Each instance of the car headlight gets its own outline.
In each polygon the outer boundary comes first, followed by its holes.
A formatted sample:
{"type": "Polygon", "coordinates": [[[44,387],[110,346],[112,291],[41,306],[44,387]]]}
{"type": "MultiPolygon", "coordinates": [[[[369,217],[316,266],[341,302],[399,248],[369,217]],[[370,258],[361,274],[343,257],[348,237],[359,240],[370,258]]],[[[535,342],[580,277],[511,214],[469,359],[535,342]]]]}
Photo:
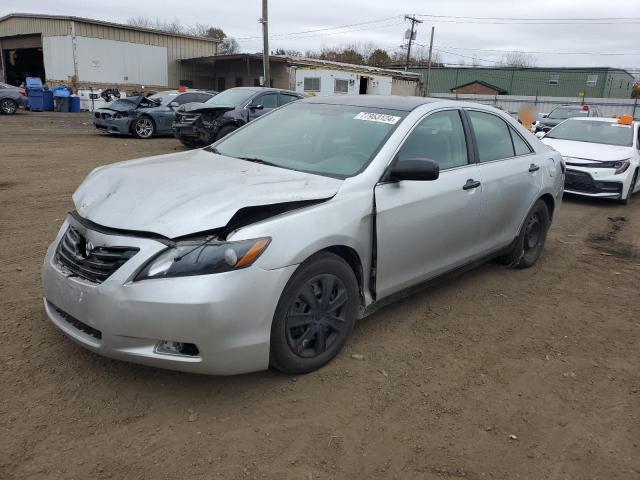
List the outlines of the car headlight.
{"type": "Polygon", "coordinates": [[[115,113],[113,116],[114,119],[118,119],[127,117],[128,116],[127,112],[118,112],[120,113],[115,113]]]}
{"type": "Polygon", "coordinates": [[[232,242],[200,241],[187,241],[181,242],[161,252],[149,261],[136,276],[134,281],[149,279],[203,275],[221,273],[245,268],[253,264],[265,250],[271,241],[270,237],[232,242]]]}
{"type": "Polygon", "coordinates": [[[611,161],[607,161],[595,163],[587,165],[590,168],[604,168],[615,169],[615,174],[620,174],[625,172],[629,168],[630,164],[630,159],[623,159],[625,160],[611,161]]]}
{"type": "Polygon", "coordinates": [[[612,162],[613,164],[613,168],[615,168],[615,174],[619,174],[623,173],[629,168],[630,164],[630,159],[626,159],[620,161],[612,162]]]}

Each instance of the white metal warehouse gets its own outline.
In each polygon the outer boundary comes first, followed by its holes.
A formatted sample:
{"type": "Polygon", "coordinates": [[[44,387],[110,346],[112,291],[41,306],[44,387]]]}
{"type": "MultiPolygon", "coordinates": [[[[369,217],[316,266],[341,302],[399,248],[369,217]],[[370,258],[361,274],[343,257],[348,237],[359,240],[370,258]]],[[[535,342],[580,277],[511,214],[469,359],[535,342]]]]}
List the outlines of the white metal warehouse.
{"type": "Polygon", "coordinates": [[[154,88],[176,88],[181,84],[190,84],[193,80],[190,69],[183,68],[180,60],[217,54],[217,41],[205,38],[161,32],[154,30],[72,16],[64,16],[14,13],[0,18],[0,81],[18,85],[28,76],[36,76],[50,83],[72,83],[74,75],[78,86],[113,87],[138,89],[142,86],[154,88]]]}

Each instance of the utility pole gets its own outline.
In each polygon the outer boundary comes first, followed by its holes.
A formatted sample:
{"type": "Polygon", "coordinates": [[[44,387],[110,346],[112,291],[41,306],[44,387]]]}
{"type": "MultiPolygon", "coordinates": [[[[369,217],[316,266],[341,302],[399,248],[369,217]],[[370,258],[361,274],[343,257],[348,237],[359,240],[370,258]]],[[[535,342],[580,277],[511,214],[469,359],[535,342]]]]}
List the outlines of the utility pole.
{"type": "Polygon", "coordinates": [[[411,27],[409,36],[408,41],[407,55],[406,60],[405,71],[408,70],[410,59],[411,46],[415,35],[415,24],[418,23],[418,24],[423,23],[422,21],[417,19],[413,16],[405,15],[405,20],[411,21],[411,27]]]}
{"type": "Polygon", "coordinates": [[[270,87],[269,51],[268,36],[268,0],[262,0],[262,17],[259,21],[259,23],[262,23],[263,33],[263,61],[264,73],[263,71],[264,79],[263,87],[270,87]]]}
{"type": "Polygon", "coordinates": [[[432,63],[432,55],[434,36],[435,27],[433,26],[432,26],[430,39],[428,59],[428,68],[427,72],[425,92],[425,96],[429,96],[430,76],[431,69],[432,63]]]}

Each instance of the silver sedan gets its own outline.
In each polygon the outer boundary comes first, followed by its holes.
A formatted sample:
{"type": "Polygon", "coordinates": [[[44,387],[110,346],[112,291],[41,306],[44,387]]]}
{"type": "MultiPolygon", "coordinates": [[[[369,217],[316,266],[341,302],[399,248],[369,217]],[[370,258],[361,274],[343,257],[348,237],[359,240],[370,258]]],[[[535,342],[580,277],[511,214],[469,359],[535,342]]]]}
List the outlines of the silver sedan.
{"type": "Polygon", "coordinates": [[[323,366],[339,353],[352,331],[355,321],[390,301],[461,270],[495,257],[515,268],[532,267],[541,256],[548,228],[562,200],[564,169],[560,156],[503,112],[487,106],[415,97],[343,96],[305,99],[275,110],[204,149],[119,163],[95,169],[73,195],[75,210],[67,217],[45,258],[43,272],[44,307],[51,321],[71,339],[95,352],[109,357],[171,369],[212,374],[235,374],[273,367],[288,373],[306,373],[323,366]]]}

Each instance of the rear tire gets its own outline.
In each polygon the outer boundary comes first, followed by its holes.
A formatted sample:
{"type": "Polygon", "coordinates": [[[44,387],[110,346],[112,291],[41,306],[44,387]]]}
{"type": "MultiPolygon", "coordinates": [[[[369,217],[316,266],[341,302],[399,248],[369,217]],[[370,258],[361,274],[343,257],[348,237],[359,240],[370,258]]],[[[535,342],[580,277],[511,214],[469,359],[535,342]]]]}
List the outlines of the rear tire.
{"type": "Polygon", "coordinates": [[[132,127],[132,133],[136,138],[145,139],[151,138],[155,133],[156,129],[155,124],[152,118],[148,116],[144,115],[133,122],[132,127]]]}
{"type": "Polygon", "coordinates": [[[8,114],[6,115],[14,114],[18,111],[18,106],[17,102],[11,99],[7,98],[0,100],[0,112],[3,114],[8,114]]]}
{"type": "Polygon", "coordinates": [[[521,269],[528,268],[534,265],[538,261],[542,254],[546,240],[547,234],[550,224],[550,218],[548,209],[544,201],[538,200],[527,214],[519,234],[513,243],[510,252],[499,258],[500,262],[511,267],[521,269]]]}
{"type": "Polygon", "coordinates": [[[359,288],[354,272],[342,258],[329,252],[321,252],[301,264],[287,284],[278,303],[271,330],[270,366],[287,374],[301,374],[313,371],[323,366],[333,359],[341,350],[351,334],[356,320],[359,303],[359,288]]]}

